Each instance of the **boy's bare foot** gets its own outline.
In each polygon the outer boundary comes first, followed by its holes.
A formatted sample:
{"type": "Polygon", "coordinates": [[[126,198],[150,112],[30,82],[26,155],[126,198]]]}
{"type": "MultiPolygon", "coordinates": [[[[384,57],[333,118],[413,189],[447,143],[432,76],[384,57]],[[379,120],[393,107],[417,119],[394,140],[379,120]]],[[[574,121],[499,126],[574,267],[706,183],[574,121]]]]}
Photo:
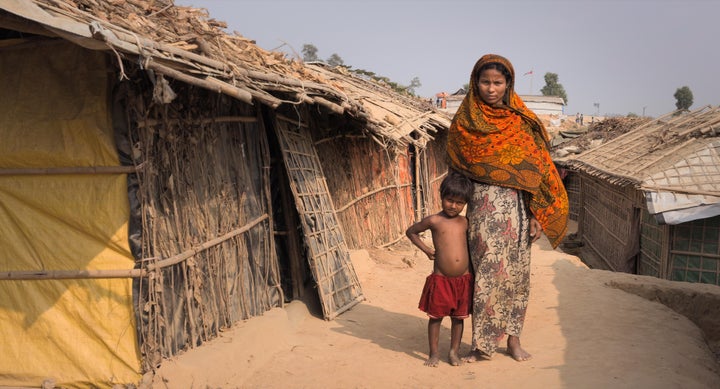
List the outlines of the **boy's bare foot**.
{"type": "Polygon", "coordinates": [[[431,354],[424,364],[426,366],[433,367],[437,367],[439,363],[439,356],[436,354],[433,355],[431,354]]]}
{"type": "Polygon", "coordinates": [[[449,360],[449,361],[452,366],[459,366],[462,362],[456,351],[452,350],[451,349],[448,356],[449,360]]]}
{"type": "Polygon", "coordinates": [[[531,359],[532,355],[526,351],[521,347],[520,340],[517,336],[509,336],[507,342],[507,351],[510,356],[517,361],[526,361],[531,359]]]}
{"type": "Polygon", "coordinates": [[[476,350],[471,351],[469,354],[462,358],[462,361],[469,363],[477,362],[479,361],[488,359],[487,355],[481,351],[476,349],[476,350]]]}

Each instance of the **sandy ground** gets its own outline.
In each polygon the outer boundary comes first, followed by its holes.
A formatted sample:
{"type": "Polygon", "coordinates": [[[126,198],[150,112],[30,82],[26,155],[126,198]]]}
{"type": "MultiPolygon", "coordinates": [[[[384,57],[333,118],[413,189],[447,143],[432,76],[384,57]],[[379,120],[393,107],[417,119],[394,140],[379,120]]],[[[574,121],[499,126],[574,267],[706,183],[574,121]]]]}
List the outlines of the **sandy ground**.
{"type": "MultiPolygon", "coordinates": [[[[164,362],[154,377],[153,388],[437,388],[441,387],[534,388],[720,388],[720,368],[700,328],[689,319],[664,305],[637,295],[661,296],[671,282],[651,278],[589,269],[576,257],[552,249],[545,237],[533,246],[532,291],[522,342],[525,349],[533,354],[533,360],[518,363],[500,351],[492,360],[452,367],[446,360],[449,343],[449,319],[443,321],[440,348],[443,360],[437,369],[422,365],[427,356],[427,317],[416,308],[425,277],[432,269],[431,263],[406,241],[390,249],[352,252],[352,258],[367,300],[332,321],[320,319],[318,303],[297,301],[241,323],[206,345],[164,362]]],[[[690,296],[706,296],[699,315],[710,321],[707,328],[718,328],[720,287],[685,284],[690,296]]],[[[470,319],[465,324],[461,354],[470,349],[470,319]]],[[[680,305],[688,305],[688,299],[677,299],[680,305]]]]}

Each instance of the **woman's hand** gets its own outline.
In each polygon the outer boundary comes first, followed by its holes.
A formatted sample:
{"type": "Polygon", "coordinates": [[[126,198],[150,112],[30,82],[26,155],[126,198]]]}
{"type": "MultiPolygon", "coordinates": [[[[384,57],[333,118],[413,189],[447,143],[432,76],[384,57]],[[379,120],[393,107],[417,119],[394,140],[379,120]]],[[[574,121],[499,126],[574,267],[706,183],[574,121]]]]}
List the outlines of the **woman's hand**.
{"type": "Polygon", "coordinates": [[[536,242],[540,237],[543,231],[542,227],[537,219],[533,217],[531,217],[529,221],[531,242],[532,243],[536,242]]]}

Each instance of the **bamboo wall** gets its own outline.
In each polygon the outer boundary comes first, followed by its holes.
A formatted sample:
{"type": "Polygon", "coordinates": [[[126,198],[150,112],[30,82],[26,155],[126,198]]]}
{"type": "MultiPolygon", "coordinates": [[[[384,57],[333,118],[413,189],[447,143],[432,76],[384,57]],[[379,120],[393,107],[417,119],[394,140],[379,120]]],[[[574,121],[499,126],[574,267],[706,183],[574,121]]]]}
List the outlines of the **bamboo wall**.
{"type": "Polygon", "coordinates": [[[341,136],[316,141],[319,156],[340,222],[343,227],[346,242],[349,248],[353,249],[383,246],[398,241],[412,222],[414,217],[414,208],[412,198],[412,181],[409,158],[406,152],[383,147],[370,138],[362,136],[341,136]]]}
{"type": "Polygon", "coordinates": [[[582,196],[580,178],[579,174],[568,170],[566,170],[567,174],[563,181],[564,186],[565,186],[569,201],[569,218],[572,220],[578,220],[578,216],[581,211],[579,210],[582,206],[582,196]]]}
{"type": "Polygon", "coordinates": [[[162,269],[137,283],[137,309],[144,368],[148,369],[182,350],[195,347],[215,337],[221,329],[282,304],[279,272],[273,245],[272,220],[269,204],[269,178],[267,142],[263,127],[250,107],[216,94],[174,83],[172,87],[178,96],[171,104],[155,106],[145,88],[133,88],[126,103],[133,162],[139,168],[137,197],[141,222],[140,266],[147,267],[169,258],[178,258],[177,263],[162,269]]]}
{"type": "Polygon", "coordinates": [[[659,278],[667,278],[667,271],[669,226],[665,225],[659,225],[653,216],[648,213],[647,209],[643,208],[641,218],[640,249],[640,256],[638,260],[638,274],[653,276],[659,278]]]}
{"type": "Polygon", "coordinates": [[[613,184],[601,179],[583,174],[581,178],[581,190],[583,194],[583,209],[578,228],[582,235],[582,239],[586,246],[612,270],[632,273],[636,273],[636,261],[639,250],[639,236],[640,214],[638,194],[632,186],[622,186],[613,184]]]}
{"type": "Polygon", "coordinates": [[[440,192],[440,184],[447,174],[448,166],[446,158],[446,154],[447,132],[443,132],[436,134],[434,141],[428,143],[425,152],[427,185],[425,207],[422,216],[426,216],[440,211],[442,207],[440,192]]]}

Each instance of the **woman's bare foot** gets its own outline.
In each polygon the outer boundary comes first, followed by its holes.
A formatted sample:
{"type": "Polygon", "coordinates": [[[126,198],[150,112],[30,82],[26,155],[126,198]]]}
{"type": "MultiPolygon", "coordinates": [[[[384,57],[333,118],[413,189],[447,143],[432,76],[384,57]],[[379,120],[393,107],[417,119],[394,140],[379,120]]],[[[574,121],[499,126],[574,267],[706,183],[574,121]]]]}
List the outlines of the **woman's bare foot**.
{"type": "Polygon", "coordinates": [[[507,351],[510,356],[517,361],[526,361],[532,358],[532,355],[526,351],[521,347],[520,340],[517,336],[512,336],[512,335],[508,337],[507,344],[507,351]]]}
{"type": "Polygon", "coordinates": [[[439,356],[436,354],[433,355],[431,354],[424,364],[426,366],[433,367],[437,367],[439,363],[439,356]]]}
{"type": "Polygon", "coordinates": [[[448,357],[449,361],[452,366],[458,366],[463,363],[462,362],[462,361],[455,350],[450,350],[448,357]]]}
{"type": "Polygon", "coordinates": [[[469,354],[462,358],[462,361],[469,363],[477,362],[479,361],[488,359],[487,355],[481,351],[476,349],[476,350],[471,351],[469,354]]]}

